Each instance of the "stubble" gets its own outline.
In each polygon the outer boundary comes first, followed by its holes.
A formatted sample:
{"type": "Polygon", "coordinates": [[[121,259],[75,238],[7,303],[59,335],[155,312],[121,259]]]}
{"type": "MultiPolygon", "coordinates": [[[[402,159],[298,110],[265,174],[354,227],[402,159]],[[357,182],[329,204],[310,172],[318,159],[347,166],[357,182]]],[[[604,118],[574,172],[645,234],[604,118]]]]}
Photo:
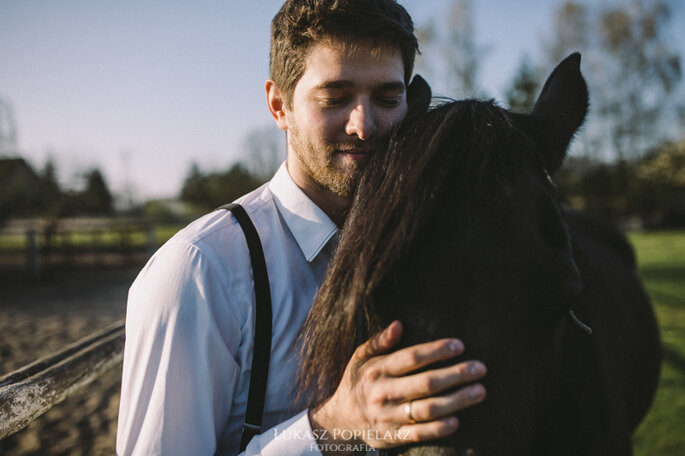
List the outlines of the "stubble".
{"type": "Polygon", "coordinates": [[[317,149],[314,145],[306,141],[299,133],[299,129],[291,125],[289,129],[292,147],[297,158],[314,181],[320,186],[343,198],[351,198],[355,191],[364,164],[358,162],[338,160],[337,151],[350,146],[333,144],[326,146],[324,150],[317,149]]]}

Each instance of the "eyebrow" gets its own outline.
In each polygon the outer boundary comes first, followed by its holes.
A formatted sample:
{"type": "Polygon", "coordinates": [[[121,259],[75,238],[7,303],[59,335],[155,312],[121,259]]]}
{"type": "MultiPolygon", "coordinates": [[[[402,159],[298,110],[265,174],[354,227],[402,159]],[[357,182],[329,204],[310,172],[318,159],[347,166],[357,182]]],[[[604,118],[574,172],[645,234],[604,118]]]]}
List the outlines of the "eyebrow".
{"type": "MultiPolygon", "coordinates": [[[[341,89],[353,87],[355,85],[352,81],[348,80],[335,80],[331,81],[325,81],[315,86],[314,90],[337,89],[341,89]]],[[[405,89],[405,83],[397,81],[395,82],[385,82],[374,88],[379,89],[383,91],[393,91],[391,90],[401,91],[405,89]]]]}

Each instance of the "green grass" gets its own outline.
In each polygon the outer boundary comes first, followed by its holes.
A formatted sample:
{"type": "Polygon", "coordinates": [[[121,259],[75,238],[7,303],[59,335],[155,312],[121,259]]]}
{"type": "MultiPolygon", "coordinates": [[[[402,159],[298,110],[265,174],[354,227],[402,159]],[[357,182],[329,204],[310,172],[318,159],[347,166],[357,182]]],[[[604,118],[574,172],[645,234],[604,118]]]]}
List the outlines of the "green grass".
{"type": "Polygon", "coordinates": [[[645,287],[653,302],[659,323],[664,351],[664,359],[659,387],[652,409],[636,433],[634,440],[635,456],[670,455],[682,455],[685,451],[685,373],[685,231],[672,232],[632,233],[628,236],[637,252],[640,275],[644,282],[645,287]]]}
{"type": "Polygon", "coordinates": [[[186,225],[155,225],[155,237],[158,245],[162,245],[164,243],[169,239],[178,231],[186,225]]]}
{"type": "MultiPolygon", "coordinates": [[[[103,247],[121,245],[124,237],[127,237],[126,243],[130,246],[146,246],[148,241],[148,235],[145,229],[141,227],[125,231],[113,228],[72,232],[66,237],[57,234],[51,242],[52,246],[59,248],[67,245],[75,247],[89,247],[95,245],[103,247]]],[[[0,250],[21,250],[27,248],[27,235],[19,233],[0,233],[0,250]]],[[[154,232],[155,241],[159,246],[165,242],[184,225],[154,225],[154,232]]],[[[45,242],[43,235],[38,235],[39,246],[43,246],[45,242]]]]}

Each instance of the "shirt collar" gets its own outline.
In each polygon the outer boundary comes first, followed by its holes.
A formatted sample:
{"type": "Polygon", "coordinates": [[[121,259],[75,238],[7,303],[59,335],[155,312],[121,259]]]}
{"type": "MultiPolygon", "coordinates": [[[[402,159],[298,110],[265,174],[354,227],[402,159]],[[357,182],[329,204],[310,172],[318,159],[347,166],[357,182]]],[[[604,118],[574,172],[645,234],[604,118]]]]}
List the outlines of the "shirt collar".
{"type": "Polygon", "coordinates": [[[335,224],[294,182],[288,172],[284,162],[269,183],[269,188],[274,197],[275,202],[278,209],[308,262],[313,261],[323,248],[339,230],[335,224]]]}

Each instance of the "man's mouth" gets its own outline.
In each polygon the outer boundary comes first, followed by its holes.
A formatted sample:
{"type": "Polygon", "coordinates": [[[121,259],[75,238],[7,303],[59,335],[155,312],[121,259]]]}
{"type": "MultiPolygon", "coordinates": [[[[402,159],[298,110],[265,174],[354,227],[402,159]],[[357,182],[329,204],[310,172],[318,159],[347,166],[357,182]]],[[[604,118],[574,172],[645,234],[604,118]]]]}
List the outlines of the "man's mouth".
{"type": "Polygon", "coordinates": [[[366,159],[370,157],[373,153],[373,149],[369,148],[346,148],[344,149],[338,149],[338,153],[342,155],[351,159],[358,160],[366,159]]]}

